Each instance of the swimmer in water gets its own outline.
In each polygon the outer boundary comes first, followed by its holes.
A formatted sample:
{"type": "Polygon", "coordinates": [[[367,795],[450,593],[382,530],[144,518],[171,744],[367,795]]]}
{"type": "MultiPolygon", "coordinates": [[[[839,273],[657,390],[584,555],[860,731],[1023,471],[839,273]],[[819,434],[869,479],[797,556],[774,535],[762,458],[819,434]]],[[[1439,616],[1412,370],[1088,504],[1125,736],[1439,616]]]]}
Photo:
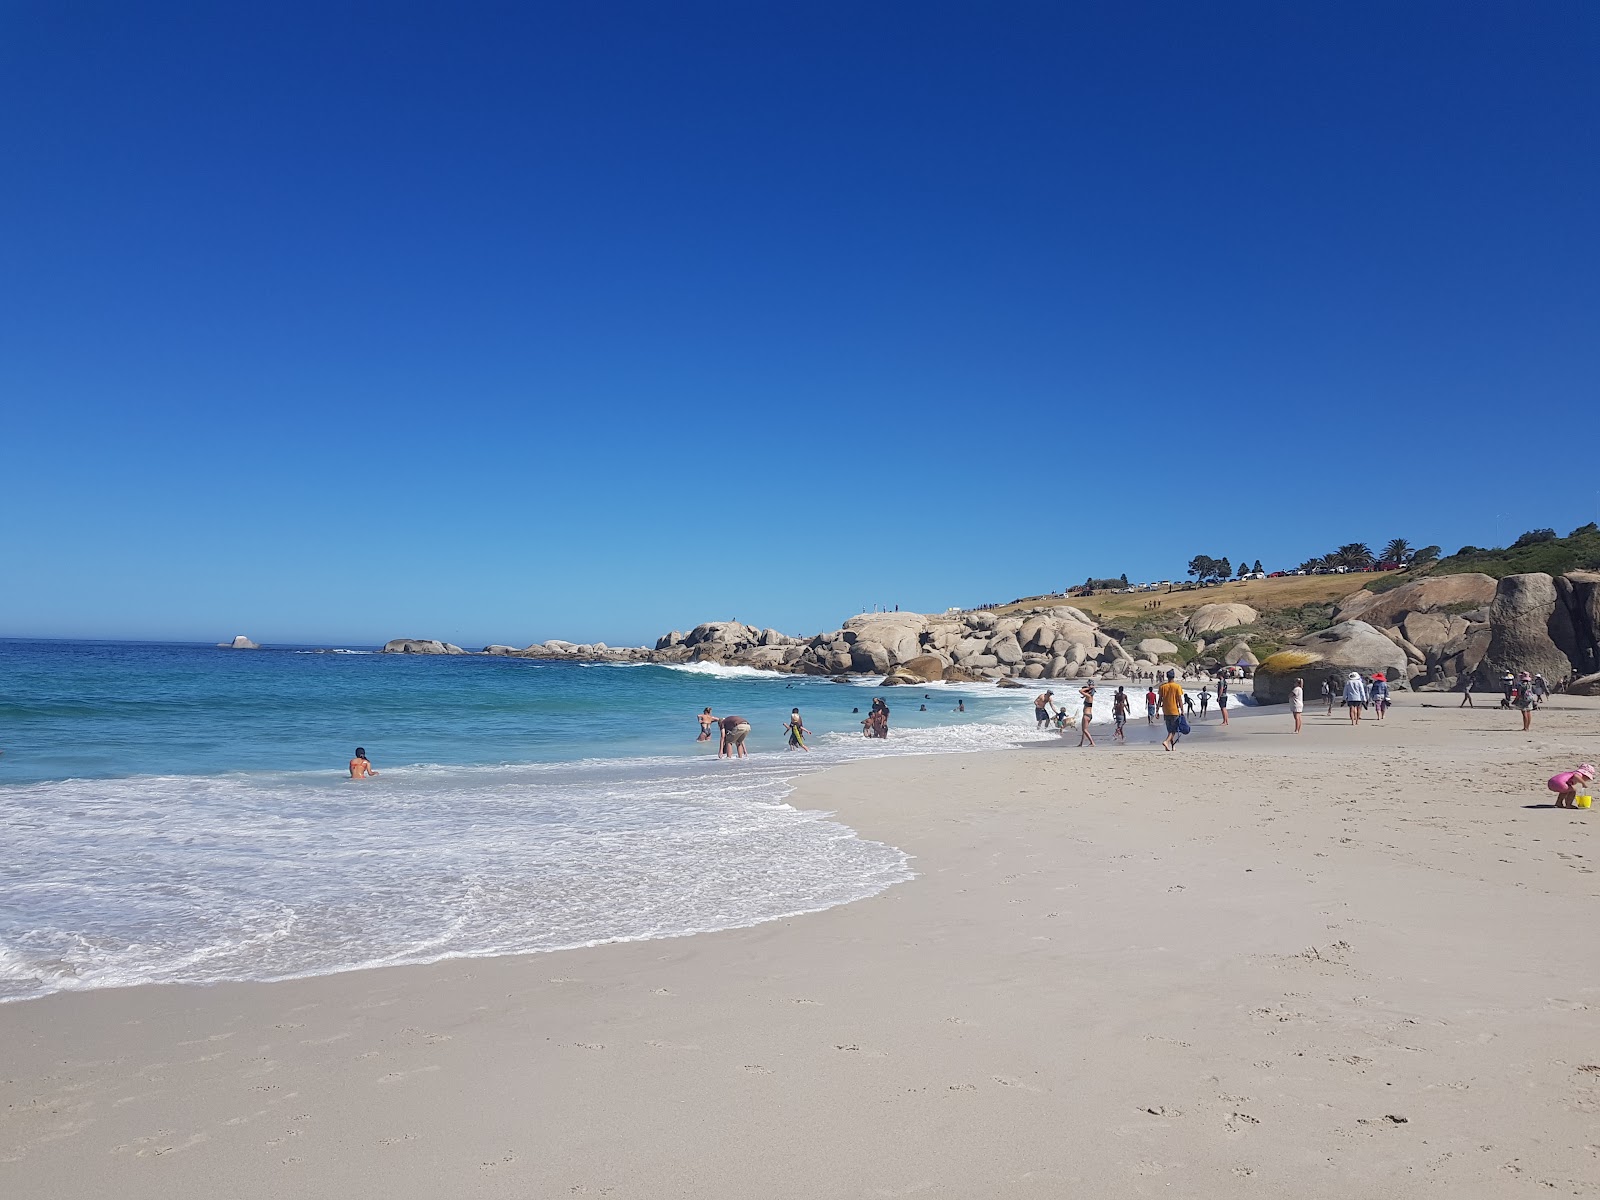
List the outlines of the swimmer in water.
{"type": "Polygon", "coordinates": [[[711,706],[706,706],[698,719],[700,728],[699,735],[696,740],[702,742],[710,740],[712,728],[717,725],[717,719],[713,716],[711,706]]]}
{"type": "Polygon", "coordinates": [[[349,763],[349,772],[352,779],[374,778],[379,774],[372,766],[366,755],[364,748],[358,747],[355,751],[355,755],[349,763]]]}

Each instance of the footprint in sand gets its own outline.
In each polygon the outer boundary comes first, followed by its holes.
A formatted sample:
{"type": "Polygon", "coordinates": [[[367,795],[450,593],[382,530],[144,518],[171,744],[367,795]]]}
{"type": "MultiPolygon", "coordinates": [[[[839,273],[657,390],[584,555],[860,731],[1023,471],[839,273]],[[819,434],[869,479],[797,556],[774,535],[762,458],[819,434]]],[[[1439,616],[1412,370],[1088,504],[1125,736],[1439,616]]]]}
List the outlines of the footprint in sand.
{"type": "Polygon", "coordinates": [[[426,1066],[407,1071],[390,1072],[374,1081],[380,1084],[391,1084],[400,1082],[414,1075],[439,1071],[441,1067],[437,1064],[431,1064],[426,1066]]]}
{"type": "Polygon", "coordinates": [[[992,1081],[1003,1086],[1037,1094],[1042,1094],[1045,1089],[1027,1083],[1018,1079],[996,1075],[991,1077],[992,1081]]]}
{"type": "Polygon", "coordinates": [[[1230,1134],[1240,1134],[1249,1128],[1260,1125],[1260,1120],[1247,1113],[1235,1111],[1231,1115],[1224,1127],[1230,1134]]]}

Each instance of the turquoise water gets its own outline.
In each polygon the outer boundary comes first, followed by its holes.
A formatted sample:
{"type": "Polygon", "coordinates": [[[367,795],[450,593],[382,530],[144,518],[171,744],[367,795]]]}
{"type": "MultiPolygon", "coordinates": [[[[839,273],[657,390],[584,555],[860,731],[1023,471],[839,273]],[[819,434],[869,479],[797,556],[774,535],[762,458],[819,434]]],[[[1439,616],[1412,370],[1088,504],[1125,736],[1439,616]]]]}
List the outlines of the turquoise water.
{"type": "Polygon", "coordinates": [[[289,647],[242,653],[196,645],[0,641],[0,816],[9,834],[0,851],[0,1000],[71,988],[284,977],[452,956],[513,953],[733,927],[864,898],[911,875],[900,850],[861,839],[825,814],[797,811],[784,801],[794,775],[833,763],[883,753],[987,749],[1032,735],[1030,694],[983,687],[884,691],[894,715],[889,742],[863,740],[858,723],[875,689],[731,668],[584,665],[494,658],[419,657],[289,647]],[[695,714],[705,705],[752,720],[749,760],[718,761],[714,743],[696,743],[695,714]],[[813,733],[811,754],[785,751],[781,725],[796,705],[813,733]],[[347,780],[345,764],[360,743],[382,774],[365,784],[347,780]]]}
{"type": "MultiPolygon", "coordinates": [[[[476,765],[702,753],[693,743],[695,715],[706,705],[752,719],[752,751],[782,750],[781,726],[796,704],[816,732],[859,732],[859,713],[871,699],[857,687],[736,668],[589,665],[487,657],[433,657],[303,649],[224,651],[209,646],[119,643],[0,642],[0,784],[54,779],[275,770],[343,772],[354,746],[363,744],[376,765],[476,765]]],[[[937,702],[889,691],[895,729],[940,729],[1008,707],[991,687],[961,694],[973,715],[954,714],[955,694],[941,689],[937,702]]]]}

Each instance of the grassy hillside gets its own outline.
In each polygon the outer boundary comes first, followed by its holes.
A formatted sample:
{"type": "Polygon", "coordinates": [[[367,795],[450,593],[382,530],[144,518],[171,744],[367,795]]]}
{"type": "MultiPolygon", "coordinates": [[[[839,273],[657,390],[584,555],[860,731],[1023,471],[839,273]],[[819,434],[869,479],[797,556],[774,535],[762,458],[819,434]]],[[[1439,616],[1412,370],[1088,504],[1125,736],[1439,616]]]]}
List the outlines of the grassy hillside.
{"type": "Polygon", "coordinates": [[[1380,592],[1423,574],[1442,574],[1479,572],[1497,579],[1507,575],[1540,572],[1555,575],[1578,569],[1600,569],[1600,529],[1592,523],[1575,530],[1566,537],[1545,537],[1527,533],[1509,548],[1488,548],[1466,547],[1424,571],[1418,570],[1372,580],[1365,585],[1369,590],[1380,592]]]}
{"type": "MultiPolygon", "coordinates": [[[[1003,614],[1026,608],[1054,604],[1070,604],[1102,621],[1134,622],[1153,617],[1180,616],[1204,604],[1229,602],[1244,603],[1263,613],[1313,604],[1328,604],[1359,589],[1364,575],[1328,575],[1324,576],[1293,576],[1276,579],[1236,581],[1217,586],[1164,593],[1147,592],[1121,596],[1102,593],[1088,598],[1032,597],[992,610],[1003,614]],[[1152,600],[1161,602],[1158,611],[1145,608],[1152,600]]],[[[1409,572],[1395,572],[1402,581],[1409,572]]]]}

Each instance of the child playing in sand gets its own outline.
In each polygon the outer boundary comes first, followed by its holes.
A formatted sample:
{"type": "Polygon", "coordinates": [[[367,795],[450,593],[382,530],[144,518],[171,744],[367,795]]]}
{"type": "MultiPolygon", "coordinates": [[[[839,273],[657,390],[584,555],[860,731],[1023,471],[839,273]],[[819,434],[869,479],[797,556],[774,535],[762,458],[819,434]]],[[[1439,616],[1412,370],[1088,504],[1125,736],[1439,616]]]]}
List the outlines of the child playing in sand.
{"type": "Polygon", "coordinates": [[[1555,808],[1576,808],[1575,800],[1580,784],[1589,784],[1595,778],[1595,766],[1585,763],[1570,771],[1559,773],[1548,779],[1547,787],[1557,793],[1555,808]]]}

